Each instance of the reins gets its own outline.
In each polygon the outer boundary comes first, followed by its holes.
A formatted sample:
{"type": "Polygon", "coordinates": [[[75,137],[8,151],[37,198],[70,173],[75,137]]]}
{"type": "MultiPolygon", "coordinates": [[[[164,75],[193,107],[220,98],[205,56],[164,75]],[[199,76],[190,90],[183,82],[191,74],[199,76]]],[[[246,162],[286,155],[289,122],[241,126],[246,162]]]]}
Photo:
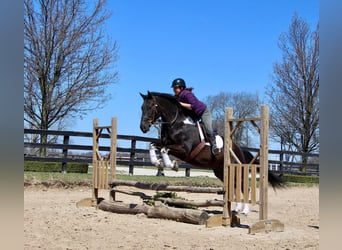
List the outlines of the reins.
{"type": "Polygon", "coordinates": [[[155,96],[152,96],[153,102],[154,116],[153,114],[152,124],[157,124],[155,123],[162,124],[170,124],[170,126],[174,126],[173,125],[176,121],[178,117],[179,113],[179,109],[177,108],[176,114],[172,120],[167,122],[165,121],[161,121],[155,122],[156,114],[157,116],[158,112],[157,108],[159,105],[157,101],[155,96]]]}

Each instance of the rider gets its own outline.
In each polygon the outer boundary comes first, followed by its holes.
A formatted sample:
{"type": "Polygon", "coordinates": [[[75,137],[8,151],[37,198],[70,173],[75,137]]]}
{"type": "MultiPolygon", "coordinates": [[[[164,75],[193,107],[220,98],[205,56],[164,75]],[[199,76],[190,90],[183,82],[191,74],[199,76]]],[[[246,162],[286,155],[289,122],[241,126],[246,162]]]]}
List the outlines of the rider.
{"type": "Polygon", "coordinates": [[[185,81],[181,78],[176,78],[172,83],[171,87],[173,88],[174,93],[181,105],[185,108],[193,111],[197,115],[197,120],[201,119],[212,142],[212,151],[214,155],[218,153],[218,149],[216,143],[215,136],[212,127],[212,120],[210,110],[208,109],[206,104],[198,100],[196,96],[192,93],[193,88],[187,88],[185,81]]]}

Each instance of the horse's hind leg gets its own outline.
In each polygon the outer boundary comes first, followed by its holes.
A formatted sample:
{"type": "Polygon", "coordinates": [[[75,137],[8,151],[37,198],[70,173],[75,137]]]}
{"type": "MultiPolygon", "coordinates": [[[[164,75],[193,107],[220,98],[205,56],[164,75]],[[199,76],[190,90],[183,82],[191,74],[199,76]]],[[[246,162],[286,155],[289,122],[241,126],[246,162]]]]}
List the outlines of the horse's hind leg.
{"type": "Polygon", "coordinates": [[[237,202],[236,205],[235,209],[233,210],[237,212],[238,212],[242,211],[243,207],[243,203],[239,202],[237,202]]]}
{"type": "Polygon", "coordinates": [[[160,151],[163,159],[164,165],[165,167],[169,167],[173,169],[172,170],[178,171],[178,164],[176,160],[171,161],[171,160],[168,154],[168,149],[165,147],[163,147],[160,151]]]}
{"type": "MultiPolygon", "coordinates": [[[[243,214],[247,216],[250,211],[249,204],[250,203],[247,203],[237,202],[234,211],[238,213],[243,214]]],[[[246,192],[249,192],[249,188],[248,191],[246,192]]],[[[243,195],[243,192],[242,193],[243,195]]]]}
{"type": "Polygon", "coordinates": [[[245,215],[248,215],[249,211],[250,213],[249,204],[248,203],[244,203],[243,209],[241,213],[245,215]]]}

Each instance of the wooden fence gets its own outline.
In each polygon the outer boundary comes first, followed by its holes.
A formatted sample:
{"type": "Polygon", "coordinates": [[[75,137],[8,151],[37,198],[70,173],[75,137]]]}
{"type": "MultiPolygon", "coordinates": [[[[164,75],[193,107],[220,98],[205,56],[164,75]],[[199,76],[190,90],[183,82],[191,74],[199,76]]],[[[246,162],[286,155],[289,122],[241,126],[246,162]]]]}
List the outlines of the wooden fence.
{"type": "MultiPolygon", "coordinates": [[[[93,136],[91,132],[62,131],[54,130],[46,130],[24,129],[24,161],[38,161],[61,162],[61,171],[66,172],[68,162],[92,163],[92,138],[93,136]],[[40,138],[41,135],[54,136],[54,143],[47,143],[33,142],[32,137],[40,138]],[[72,137],[85,138],[89,138],[89,145],[72,144],[70,138],[72,137]],[[39,151],[44,148],[47,150],[47,155],[43,157],[39,155],[39,151]],[[80,151],[83,153],[75,153],[75,151],[80,151]]],[[[133,175],[134,171],[134,166],[152,166],[149,159],[149,151],[147,145],[152,142],[157,142],[159,139],[147,137],[123,135],[117,135],[117,140],[129,141],[129,147],[117,147],[117,165],[124,165],[129,167],[129,173],[133,175]],[[140,142],[146,143],[144,148],[136,146],[140,142]]],[[[302,157],[304,154],[290,151],[269,150],[269,154],[277,157],[269,157],[269,169],[281,173],[285,173],[309,175],[319,175],[319,163],[306,163],[307,170],[305,174],[301,172],[302,163],[297,160],[293,161],[287,161],[288,156],[302,157]],[[277,158],[280,160],[272,160],[272,158],[277,158]]],[[[185,176],[190,176],[190,169],[197,169],[199,168],[186,163],[181,163],[179,167],[185,169],[185,176]]],[[[99,146],[99,151],[104,154],[108,154],[110,150],[110,146],[99,146]]],[[[306,154],[311,159],[316,159],[308,162],[318,162],[319,154],[306,154]]],[[[105,139],[110,139],[109,134],[104,134],[99,137],[105,139]]],[[[256,152],[260,149],[252,148],[244,148],[252,152],[256,152]]]]}

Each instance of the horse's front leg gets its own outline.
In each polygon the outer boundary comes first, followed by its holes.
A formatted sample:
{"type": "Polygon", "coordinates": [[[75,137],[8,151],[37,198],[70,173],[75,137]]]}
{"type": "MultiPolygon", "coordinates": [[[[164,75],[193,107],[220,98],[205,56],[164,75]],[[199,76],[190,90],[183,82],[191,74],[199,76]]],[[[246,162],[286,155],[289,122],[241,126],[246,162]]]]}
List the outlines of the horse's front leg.
{"type": "Polygon", "coordinates": [[[166,167],[170,167],[172,170],[177,171],[178,171],[178,162],[176,160],[172,160],[172,162],[168,154],[169,149],[165,147],[164,147],[160,150],[163,160],[165,168],[166,167]]]}
{"type": "Polygon", "coordinates": [[[149,147],[150,159],[151,163],[157,167],[162,169],[163,168],[162,163],[162,159],[158,159],[157,155],[156,154],[157,147],[152,143],[151,143],[149,147]]]}

